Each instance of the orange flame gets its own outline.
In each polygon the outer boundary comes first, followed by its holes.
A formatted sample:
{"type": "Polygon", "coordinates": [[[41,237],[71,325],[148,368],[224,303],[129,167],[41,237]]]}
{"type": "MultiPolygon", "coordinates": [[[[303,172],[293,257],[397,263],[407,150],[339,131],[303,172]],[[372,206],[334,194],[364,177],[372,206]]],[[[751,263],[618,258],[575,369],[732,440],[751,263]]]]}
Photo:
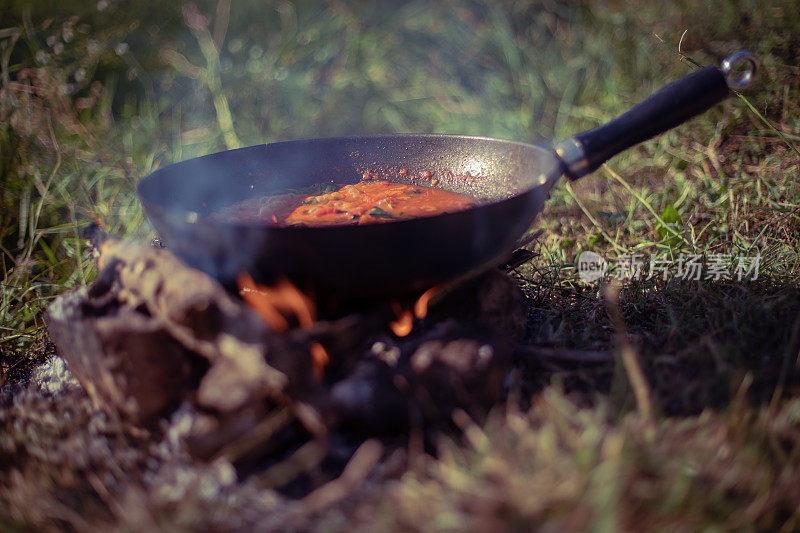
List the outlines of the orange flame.
{"type": "Polygon", "coordinates": [[[286,332],[290,327],[289,318],[294,317],[298,324],[304,328],[310,327],[316,319],[316,307],[311,298],[286,279],[281,278],[275,286],[270,287],[257,284],[247,272],[242,272],[237,279],[237,284],[240,290],[240,294],[244,301],[260,314],[265,321],[275,330],[279,332],[286,332]]]}
{"type": "Polygon", "coordinates": [[[402,307],[397,301],[392,301],[391,305],[394,312],[398,319],[389,323],[389,325],[394,334],[399,337],[405,337],[413,330],[413,315],[411,311],[402,307]]]}
{"type": "Polygon", "coordinates": [[[309,347],[309,351],[311,355],[314,373],[314,376],[317,381],[321,381],[323,377],[325,368],[330,361],[330,356],[322,345],[317,342],[313,342],[309,347]]]}
{"type": "MultiPolygon", "coordinates": [[[[275,286],[264,286],[257,284],[247,272],[243,272],[236,278],[241,297],[252,308],[277,332],[285,332],[289,330],[293,321],[305,329],[309,328],[316,319],[316,306],[311,298],[286,279],[280,279],[275,286]]],[[[314,378],[319,382],[323,377],[325,368],[330,361],[330,357],[324,347],[319,342],[314,342],[309,345],[314,378]]]]}
{"type": "Polygon", "coordinates": [[[441,290],[441,286],[434,286],[426,291],[416,300],[411,309],[405,309],[398,301],[391,301],[392,308],[398,320],[390,322],[389,325],[394,334],[399,337],[407,336],[412,331],[414,318],[421,319],[427,317],[428,306],[432,298],[441,290]]]}
{"type": "Polygon", "coordinates": [[[441,288],[438,284],[424,292],[417,300],[414,305],[414,315],[417,319],[421,319],[427,316],[429,302],[436,294],[440,292],[441,288]]]}

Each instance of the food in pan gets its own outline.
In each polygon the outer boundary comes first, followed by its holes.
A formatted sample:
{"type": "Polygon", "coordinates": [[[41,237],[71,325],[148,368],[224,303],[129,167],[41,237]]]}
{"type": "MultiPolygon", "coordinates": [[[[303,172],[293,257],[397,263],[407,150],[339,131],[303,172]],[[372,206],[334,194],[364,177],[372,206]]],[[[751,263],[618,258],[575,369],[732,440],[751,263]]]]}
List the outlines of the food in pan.
{"type": "Polygon", "coordinates": [[[330,185],[327,190],[311,194],[286,194],[246,200],[224,209],[214,215],[215,219],[249,223],[270,223],[285,226],[318,226],[379,223],[405,219],[449,213],[466,209],[479,203],[473,198],[463,194],[417,185],[375,180],[365,180],[360,182],[337,187],[330,185]]]}

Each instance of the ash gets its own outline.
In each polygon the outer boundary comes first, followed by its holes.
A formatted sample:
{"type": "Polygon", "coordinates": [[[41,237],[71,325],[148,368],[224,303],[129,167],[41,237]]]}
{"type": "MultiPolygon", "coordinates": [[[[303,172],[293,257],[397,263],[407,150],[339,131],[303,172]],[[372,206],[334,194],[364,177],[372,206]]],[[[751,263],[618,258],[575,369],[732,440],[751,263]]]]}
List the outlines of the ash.
{"type": "Polygon", "coordinates": [[[58,395],[63,393],[68,389],[80,386],[79,382],[74,378],[70,372],[66,362],[62,358],[57,355],[52,355],[42,364],[38,366],[33,370],[29,386],[37,387],[41,392],[53,395],[58,395]]]}
{"type": "Polygon", "coordinates": [[[275,491],[261,486],[257,479],[239,480],[233,464],[223,459],[206,462],[194,460],[182,444],[191,425],[193,415],[188,404],[181,406],[155,430],[145,431],[130,425],[95,405],[71,374],[65,361],[53,354],[42,364],[34,368],[27,380],[7,383],[0,390],[4,408],[0,410],[0,481],[0,524],[16,523],[51,528],[55,525],[76,530],[97,530],[111,527],[122,530],[208,528],[231,530],[273,531],[286,527],[292,503],[275,491]]]}
{"type": "Polygon", "coordinates": [[[26,378],[16,381],[9,380],[0,389],[0,406],[9,406],[13,403],[21,401],[27,395],[37,394],[51,396],[57,396],[63,394],[69,389],[80,388],[80,384],[72,375],[65,360],[57,355],[52,354],[42,363],[34,367],[26,378]]]}

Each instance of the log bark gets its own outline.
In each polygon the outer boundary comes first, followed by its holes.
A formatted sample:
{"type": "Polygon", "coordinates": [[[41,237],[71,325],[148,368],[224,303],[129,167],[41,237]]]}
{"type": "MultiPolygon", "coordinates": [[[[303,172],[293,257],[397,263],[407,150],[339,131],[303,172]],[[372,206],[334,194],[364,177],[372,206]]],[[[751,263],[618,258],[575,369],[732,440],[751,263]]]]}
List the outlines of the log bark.
{"type": "Polygon", "coordinates": [[[161,321],[112,302],[97,301],[90,298],[85,287],[58,297],[47,311],[45,318],[49,332],[73,374],[98,406],[116,411],[136,423],[151,424],[180,402],[184,395],[195,387],[205,364],[171,336],[161,321]]]}
{"type": "MultiPolygon", "coordinates": [[[[222,412],[234,412],[250,402],[269,397],[280,397],[291,377],[266,362],[267,345],[263,342],[271,333],[267,325],[252,311],[233,297],[217,282],[201,272],[183,265],[167,250],[142,246],[108,238],[101,246],[99,262],[100,275],[92,286],[59,296],[46,312],[46,321],[50,335],[76,377],[97,402],[115,409],[136,423],[152,423],[178,402],[191,396],[201,407],[222,412]]],[[[293,354],[276,351],[269,355],[297,380],[309,372],[293,354]]]]}

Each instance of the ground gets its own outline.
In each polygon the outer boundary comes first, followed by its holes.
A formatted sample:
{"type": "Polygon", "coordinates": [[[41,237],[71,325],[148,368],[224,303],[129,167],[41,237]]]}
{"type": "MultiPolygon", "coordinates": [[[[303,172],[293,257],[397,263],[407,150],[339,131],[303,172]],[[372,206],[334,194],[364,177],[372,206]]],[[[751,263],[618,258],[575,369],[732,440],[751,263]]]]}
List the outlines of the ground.
{"type": "Polygon", "coordinates": [[[740,49],[750,49],[761,62],[755,85],[693,121],[621,155],[582,181],[558,186],[532,231],[544,230],[532,248],[540,254],[518,273],[529,303],[528,343],[558,351],[617,354],[609,364],[523,362],[526,406],[505,405],[480,425],[462,420],[463,437],[444,437],[437,457],[419,457],[412,470],[395,481],[353,489],[345,504],[320,508],[298,528],[339,530],[354,522],[365,529],[527,530],[533,527],[625,529],[797,529],[800,525],[800,392],[796,365],[800,348],[800,9],[795,1],[611,2],[413,2],[391,3],[202,1],[196,4],[167,2],[0,0],[0,241],[3,270],[0,339],[0,527],[10,530],[156,526],[164,529],[233,528],[259,523],[265,530],[295,520],[305,509],[284,501],[259,479],[237,480],[226,464],[191,465],[179,448],[180,412],[157,439],[95,410],[52,354],[41,312],[55,295],[92,280],[94,264],[78,234],[92,220],[112,232],[141,240],[152,237],[134,192],[135,181],[164,164],[227,148],[295,138],[375,132],[430,132],[478,134],[531,142],[564,138],[607,121],[669,81],[740,49]],[[635,253],[666,258],[674,275],[602,284],[579,281],[574,261],[586,249],[611,259],[635,253]],[[739,258],[760,256],[758,279],[678,279],[679,260],[696,255],[708,266],[718,260],[732,274],[739,258]]]}

